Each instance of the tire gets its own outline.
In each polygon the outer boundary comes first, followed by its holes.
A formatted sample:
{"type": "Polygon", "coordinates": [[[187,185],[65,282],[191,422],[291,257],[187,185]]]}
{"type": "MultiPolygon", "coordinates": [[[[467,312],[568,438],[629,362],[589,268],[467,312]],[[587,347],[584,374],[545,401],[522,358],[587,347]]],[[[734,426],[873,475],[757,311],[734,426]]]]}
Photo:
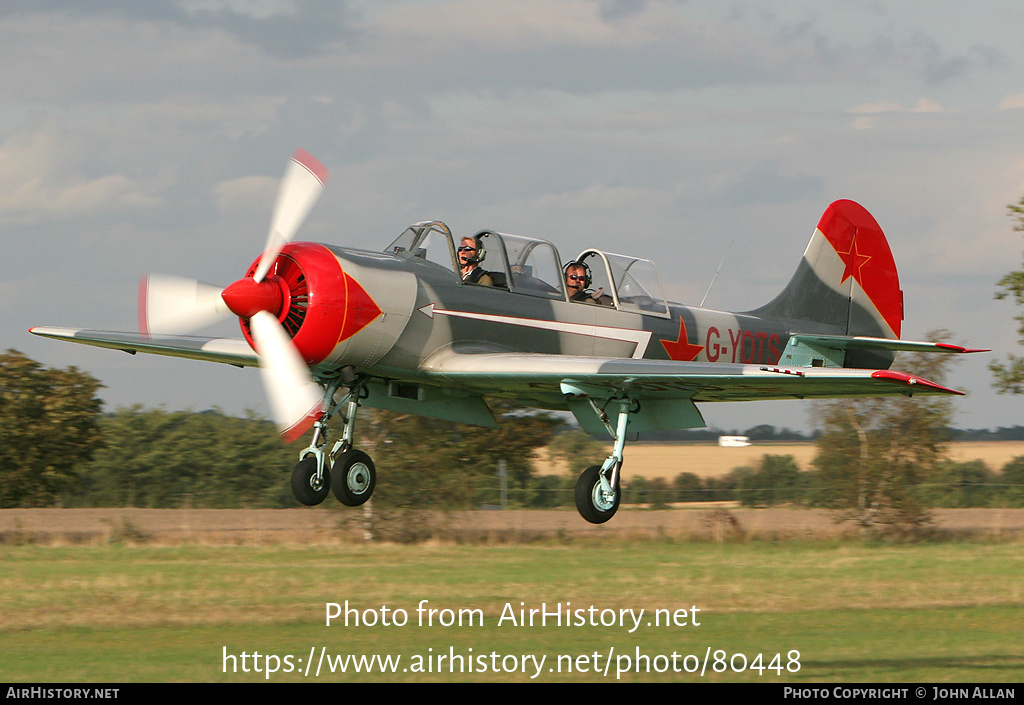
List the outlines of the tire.
{"type": "Polygon", "coordinates": [[[600,482],[600,474],[601,466],[596,465],[588,468],[580,475],[575,488],[575,499],[577,508],[581,516],[587,521],[594,524],[600,524],[606,522],[614,516],[619,506],[621,493],[616,486],[613,498],[610,502],[602,490],[600,482]]]}
{"type": "Polygon", "coordinates": [[[333,465],[331,489],[338,501],[347,506],[359,506],[365,503],[372,495],[376,482],[376,472],[374,463],[367,453],[357,450],[348,450],[337,457],[333,465]]]}
{"type": "Polygon", "coordinates": [[[314,506],[323,502],[330,490],[331,481],[329,470],[325,467],[322,479],[318,481],[316,476],[317,466],[316,458],[312,456],[307,456],[296,465],[292,472],[291,485],[294,497],[302,504],[308,506],[314,506]]]}

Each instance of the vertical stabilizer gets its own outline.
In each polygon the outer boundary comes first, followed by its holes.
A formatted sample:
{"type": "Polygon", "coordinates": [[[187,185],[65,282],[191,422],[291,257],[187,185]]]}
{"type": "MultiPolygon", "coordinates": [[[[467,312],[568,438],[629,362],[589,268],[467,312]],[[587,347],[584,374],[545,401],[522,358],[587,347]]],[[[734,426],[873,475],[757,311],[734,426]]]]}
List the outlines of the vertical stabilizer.
{"type": "MultiPolygon", "coordinates": [[[[820,219],[795,274],[783,291],[771,302],[751,313],[761,316],[784,319],[793,323],[809,322],[840,335],[899,338],[903,316],[903,299],[896,267],[886,238],[876,221],[864,207],[850,200],[840,200],[831,204],[820,219]]],[[[851,360],[848,355],[847,366],[878,366],[881,360],[851,360]]]]}

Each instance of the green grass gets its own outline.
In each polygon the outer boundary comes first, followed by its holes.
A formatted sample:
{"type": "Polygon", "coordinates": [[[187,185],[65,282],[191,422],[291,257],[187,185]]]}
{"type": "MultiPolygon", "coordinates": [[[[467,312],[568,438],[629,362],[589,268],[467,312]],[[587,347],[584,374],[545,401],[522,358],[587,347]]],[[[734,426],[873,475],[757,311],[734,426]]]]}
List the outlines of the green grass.
{"type": "Polygon", "coordinates": [[[1024,561],[1020,544],[970,543],[871,547],[854,543],[621,543],[610,541],[558,545],[500,546],[299,546],[75,547],[9,546],[0,548],[0,679],[7,681],[262,681],[265,673],[241,672],[241,654],[290,655],[293,670],[305,669],[310,653],[401,655],[397,674],[275,672],[270,681],[529,681],[532,674],[479,672],[479,659],[528,655],[547,656],[538,681],[612,681],[639,649],[659,670],[672,663],[687,669],[712,652],[704,673],[623,673],[621,681],[889,682],[1017,682],[1024,667],[1024,561]],[[569,603],[574,609],[646,610],[639,629],[618,626],[498,626],[506,603],[518,611],[522,602],[527,609],[569,603]],[[325,603],[347,601],[361,611],[406,610],[406,626],[325,626],[325,603]],[[483,614],[483,626],[418,626],[416,607],[422,599],[435,609],[475,609],[483,614]],[[697,606],[699,626],[649,626],[655,609],[679,610],[697,606]],[[714,672],[713,654],[720,649],[737,667],[761,654],[763,671],[714,672]],[[437,671],[436,655],[473,657],[474,674],[437,671]],[[405,672],[415,657],[433,656],[432,673],[405,672]],[[236,656],[237,672],[222,672],[224,650],[236,656]],[[592,672],[601,668],[612,653],[608,677],[592,672]],[[574,672],[563,672],[571,656],[574,672]]]}

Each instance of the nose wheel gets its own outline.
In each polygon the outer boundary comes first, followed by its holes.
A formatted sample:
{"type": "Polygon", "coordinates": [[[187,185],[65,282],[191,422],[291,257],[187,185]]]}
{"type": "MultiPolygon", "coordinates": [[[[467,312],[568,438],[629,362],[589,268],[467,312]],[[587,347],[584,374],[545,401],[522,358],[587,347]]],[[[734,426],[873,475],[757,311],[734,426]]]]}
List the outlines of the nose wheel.
{"type": "Polygon", "coordinates": [[[340,503],[347,506],[361,506],[369,500],[376,486],[376,471],[374,463],[367,453],[353,448],[355,420],[363,383],[358,378],[350,379],[350,390],[337,404],[331,403],[342,381],[340,376],[326,384],[324,402],[325,413],[314,425],[313,439],[309,447],[302,451],[301,458],[292,475],[292,491],[299,503],[311,506],[321,503],[331,490],[340,503]],[[343,419],[345,423],[341,439],[335,442],[328,452],[328,421],[344,407],[343,419]]]}
{"type": "Polygon", "coordinates": [[[331,486],[331,480],[330,471],[324,466],[322,473],[318,473],[318,463],[316,458],[312,456],[307,456],[298,463],[293,470],[291,481],[292,490],[295,497],[300,503],[310,507],[320,504],[326,498],[331,486]]]}
{"type": "Polygon", "coordinates": [[[368,454],[359,450],[348,450],[340,454],[335,460],[332,470],[331,488],[338,501],[347,506],[359,506],[365,503],[372,495],[376,482],[376,472],[374,463],[368,454]]]}

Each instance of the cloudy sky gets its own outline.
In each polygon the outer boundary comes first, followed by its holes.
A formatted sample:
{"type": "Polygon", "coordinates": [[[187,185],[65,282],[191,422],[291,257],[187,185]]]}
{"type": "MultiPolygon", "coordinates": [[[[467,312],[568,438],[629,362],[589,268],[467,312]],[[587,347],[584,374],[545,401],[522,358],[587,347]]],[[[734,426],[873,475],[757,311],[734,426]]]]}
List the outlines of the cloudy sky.
{"type": "MultiPolygon", "coordinates": [[[[904,338],[919,339],[933,329],[948,328],[959,342],[996,351],[961,361],[950,383],[971,393],[957,402],[956,425],[977,428],[1023,424],[1022,399],[994,394],[987,362],[1019,350],[1011,302],[993,300],[996,280],[1021,264],[1022,241],[1005,212],[1024,192],[1024,5],[1014,0],[968,3],[946,0],[773,2],[713,0],[396,0],[385,2],[278,0],[185,0],[141,3],[134,0],[7,0],[0,10],[0,342],[50,366],[78,365],[102,380],[108,407],[135,404],[181,408],[266,409],[257,371],[97,350],[34,338],[26,330],[36,324],[135,330],[138,277],[149,270],[226,284],[241,276],[263,246],[279,177],[297,145],[318,156],[333,176],[300,238],[381,249],[411,222],[440,218],[458,234],[485,228],[551,238],[566,257],[587,246],[650,257],[658,263],[671,300],[698,304],[721,263],[706,305],[733,310],[751,309],[771,298],[789,278],[823,209],[838,197],[860,201],[888,234],[905,292],[904,338]]],[[[806,428],[808,406],[791,402],[705,406],[708,424],[734,429],[762,423],[806,428]]]]}

